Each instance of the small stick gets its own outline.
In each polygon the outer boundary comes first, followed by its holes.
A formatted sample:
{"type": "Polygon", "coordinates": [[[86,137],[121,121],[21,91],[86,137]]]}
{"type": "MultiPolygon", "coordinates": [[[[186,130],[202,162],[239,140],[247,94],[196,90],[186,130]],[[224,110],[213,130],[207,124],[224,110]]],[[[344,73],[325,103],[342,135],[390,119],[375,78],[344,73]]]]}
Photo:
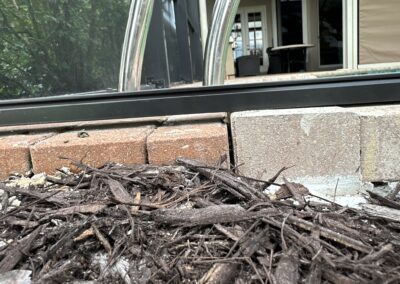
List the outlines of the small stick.
{"type": "Polygon", "coordinates": [[[387,197],[387,199],[392,200],[392,201],[395,200],[395,199],[397,195],[400,191],[400,182],[399,182],[396,187],[387,197]]]}
{"type": "Polygon", "coordinates": [[[296,217],[294,216],[289,216],[288,221],[290,223],[308,231],[314,231],[317,227],[320,231],[322,236],[336,242],[364,253],[368,253],[371,251],[371,247],[366,245],[363,243],[350,237],[341,234],[321,226],[316,225],[312,223],[296,217]]]}
{"type": "Polygon", "coordinates": [[[227,258],[231,255],[233,251],[242,239],[254,229],[260,222],[260,220],[258,220],[252,224],[248,230],[246,230],[246,232],[241,236],[240,237],[234,244],[231,248],[228,253],[228,254],[224,257],[227,258]]]}
{"type": "Polygon", "coordinates": [[[281,232],[281,238],[283,251],[285,251],[285,253],[288,249],[284,236],[284,230],[285,224],[287,220],[291,214],[289,213],[284,219],[282,223],[281,232]]]}
{"type": "Polygon", "coordinates": [[[339,179],[337,179],[337,182],[334,190],[334,194],[333,203],[336,203],[336,198],[337,190],[339,182],[339,179]]]}
{"type": "Polygon", "coordinates": [[[292,165],[292,166],[286,167],[281,168],[274,176],[267,181],[267,183],[271,185],[271,184],[275,184],[274,183],[279,176],[285,171],[296,166],[292,165]]]}

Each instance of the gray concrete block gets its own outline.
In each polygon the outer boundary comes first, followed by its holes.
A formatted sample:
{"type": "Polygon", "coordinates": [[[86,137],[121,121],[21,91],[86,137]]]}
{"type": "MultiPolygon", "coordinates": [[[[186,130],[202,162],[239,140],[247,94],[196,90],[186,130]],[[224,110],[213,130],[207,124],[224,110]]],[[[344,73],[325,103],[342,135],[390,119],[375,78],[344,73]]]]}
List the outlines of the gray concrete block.
{"type": "Polygon", "coordinates": [[[360,162],[360,121],[358,115],[339,107],[327,107],[323,108],[315,108],[253,111],[233,113],[231,117],[231,123],[235,161],[237,165],[243,165],[238,168],[243,174],[266,180],[275,175],[277,171],[283,167],[295,166],[284,172],[284,176],[294,181],[298,181],[315,189],[326,194],[334,194],[336,185],[338,183],[336,194],[341,195],[356,193],[361,187],[359,172],[360,162]]]}
{"type": "Polygon", "coordinates": [[[361,172],[363,181],[375,182],[384,181],[400,181],[400,105],[388,105],[384,106],[363,107],[347,109],[359,115],[361,122],[361,172]]]}

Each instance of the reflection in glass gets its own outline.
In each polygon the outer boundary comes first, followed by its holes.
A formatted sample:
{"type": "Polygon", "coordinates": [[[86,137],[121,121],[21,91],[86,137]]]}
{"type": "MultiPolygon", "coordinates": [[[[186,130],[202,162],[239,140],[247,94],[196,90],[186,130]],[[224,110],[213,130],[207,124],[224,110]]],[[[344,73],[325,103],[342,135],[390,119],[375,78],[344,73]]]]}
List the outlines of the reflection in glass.
{"type": "Polygon", "coordinates": [[[0,99],[10,99],[24,97],[31,97],[101,90],[117,87],[122,47],[129,8],[130,0],[110,1],[91,1],[87,0],[75,1],[20,1],[0,0],[0,99]]]}
{"type": "Polygon", "coordinates": [[[320,48],[320,65],[339,65],[343,63],[343,59],[342,18],[342,0],[319,0],[319,18],[320,48]]]}
{"type": "Polygon", "coordinates": [[[230,39],[232,43],[232,47],[234,51],[234,58],[235,60],[239,57],[244,55],[243,50],[243,44],[242,31],[241,16],[242,15],[238,14],[235,17],[234,24],[232,30],[230,39]]]}
{"type": "Polygon", "coordinates": [[[165,40],[166,44],[167,56],[169,63],[168,65],[169,71],[170,80],[174,82],[180,81],[179,74],[179,51],[177,39],[176,19],[175,14],[174,5],[174,1],[168,0],[162,0],[162,12],[163,18],[164,32],[165,40]]]}
{"type": "Polygon", "coordinates": [[[299,44],[303,43],[302,17],[302,0],[278,0],[277,3],[278,32],[278,45],[282,46],[286,45],[299,44]]]}
{"type": "Polygon", "coordinates": [[[263,65],[263,41],[262,22],[261,13],[259,12],[250,12],[252,13],[247,13],[248,25],[249,47],[249,54],[252,55],[256,55],[260,57],[260,65],[263,65]]]}

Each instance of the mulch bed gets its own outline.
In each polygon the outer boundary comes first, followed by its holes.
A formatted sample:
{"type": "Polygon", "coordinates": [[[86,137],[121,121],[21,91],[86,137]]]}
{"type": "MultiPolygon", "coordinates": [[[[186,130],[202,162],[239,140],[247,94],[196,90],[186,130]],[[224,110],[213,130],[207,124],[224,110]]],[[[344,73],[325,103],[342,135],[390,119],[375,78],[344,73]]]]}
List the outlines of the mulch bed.
{"type": "Polygon", "coordinates": [[[176,166],[158,167],[147,165],[125,166],[109,164],[97,170],[81,164],[83,172],[77,175],[69,174],[47,177],[47,183],[42,187],[24,189],[0,184],[0,188],[4,190],[0,220],[0,238],[5,241],[0,250],[0,283],[12,279],[23,283],[57,283],[89,281],[83,283],[341,283],[400,283],[400,219],[395,219],[400,206],[394,193],[387,197],[371,193],[371,205],[359,210],[343,207],[332,202],[305,201],[309,191],[304,187],[286,180],[276,194],[276,200],[272,200],[264,193],[284,170],[267,182],[243,177],[230,171],[185,159],[179,159],[176,166]],[[18,206],[7,209],[8,200],[17,197],[22,203],[18,206]]]}

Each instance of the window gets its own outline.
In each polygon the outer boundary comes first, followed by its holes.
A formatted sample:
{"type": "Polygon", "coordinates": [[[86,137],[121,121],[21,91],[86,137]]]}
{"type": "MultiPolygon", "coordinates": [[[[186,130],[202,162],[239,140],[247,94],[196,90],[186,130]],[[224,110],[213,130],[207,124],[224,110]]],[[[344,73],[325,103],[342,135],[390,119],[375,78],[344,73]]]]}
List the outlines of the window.
{"type": "Polygon", "coordinates": [[[342,11],[342,0],[319,0],[319,34],[320,56],[320,65],[341,65],[343,62],[343,52],[342,11]]]}
{"type": "Polygon", "coordinates": [[[302,15],[302,0],[277,0],[277,4],[276,6],[277,10],[277,14],[278,40],[278,45],[284,46],[285,45],[299,44],[303,43],[302,15]]]}

